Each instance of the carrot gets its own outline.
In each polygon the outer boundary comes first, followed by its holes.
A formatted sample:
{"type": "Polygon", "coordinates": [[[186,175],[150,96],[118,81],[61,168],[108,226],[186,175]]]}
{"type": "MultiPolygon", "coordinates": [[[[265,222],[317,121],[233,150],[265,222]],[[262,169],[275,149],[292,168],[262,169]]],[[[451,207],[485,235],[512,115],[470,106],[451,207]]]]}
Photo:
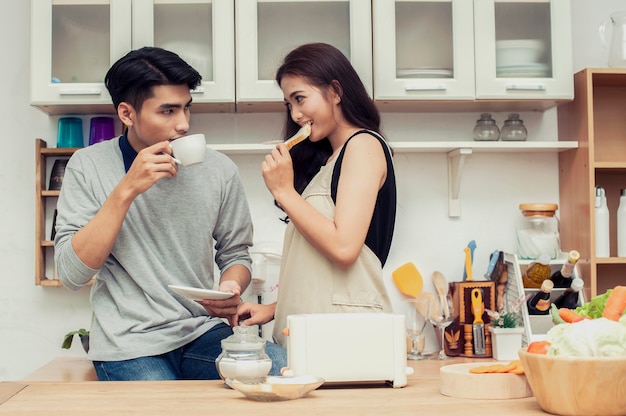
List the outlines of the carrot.
{"type": "Polygon", "coordinates": [[[624,313],[626,309],[626,286],[615,286],[609,295],[602,316],[613,321],[617,321],[621,318],[624,313]]]}
{"type": "Polygon", "coordinates": [[[586,318],[578,314],[573,310],[568,308],[563,307],[558,309],[558,314],[561,319],[562,319],[567,323],[571,323],[578,322],[586,318]]]}
{"type": "Polygon", "coordinates": [[[547,354],[548,351],[550,346],[551,345],[549,341],[543,340],[541,341],[535,341],[530,343],[527,348],[527,352],[532,353],[543,354],[547,354]]]}
{"type": "Polygon", "coordinates": [[[523,368],[520,360],[514,360],[507,364],[496,364],[479,366],[471,368],[469,372],[473,374],[502,374],[506,373],[515,374],[524,374],[523,368]]]}

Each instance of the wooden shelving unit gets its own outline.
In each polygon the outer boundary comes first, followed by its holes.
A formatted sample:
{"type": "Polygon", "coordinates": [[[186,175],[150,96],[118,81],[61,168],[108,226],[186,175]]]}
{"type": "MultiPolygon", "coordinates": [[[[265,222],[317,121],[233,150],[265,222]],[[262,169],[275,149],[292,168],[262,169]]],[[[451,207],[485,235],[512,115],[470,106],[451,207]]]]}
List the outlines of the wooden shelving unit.
{"type": "Polygon", "coordinates": [[[626,188],[626,69],[604,68],[587,68],[576,73],[574,77],[575,97],[573,101],[558,107],[558,128],[560,140],[574,140],[579,143],[578,148],[559,153],[560,226],[561,247],[563,251],[575,249],[582,254],[578,263],[579,270],[592,296],[603,293],[614,286],[626,284],[626,258],[617,257],[616,213],[619,201],[620,189],[626,188]],[[597,257],[595,253],[595,215],[594,202],[596,185],[605,188],[610,215],[610,258],[597,257]]]}
{"type": "Polygon", "coordinates": [[[60,190],[48,190],[49,172],[48,166],[49,162],[61,158],[68,158],[78,149],[72,148],[47,148],[46,142],[41,139],[37,139],[35,145],[36,167],[36,210],[35,237],[36,241],[35,268],[35,284],[43,286],[62,286],[56,276],[56,269],[54,265],[54,243],[50,240],[52,221],[52,215],[48,208],[50,201],[54,201],[55,206],[60,190]]]}

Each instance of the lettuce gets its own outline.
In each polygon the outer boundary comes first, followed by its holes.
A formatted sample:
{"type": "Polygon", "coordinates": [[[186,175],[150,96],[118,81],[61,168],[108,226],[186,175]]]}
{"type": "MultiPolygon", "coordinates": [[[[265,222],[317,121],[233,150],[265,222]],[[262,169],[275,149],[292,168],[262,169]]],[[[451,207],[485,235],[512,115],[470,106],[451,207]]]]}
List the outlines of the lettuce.
{"type": "Polygon", "coordinates": [[[612,289],[609,289],[603,294],[595,296],[591,300],[576,308],[575,312],[584,317],[595,319],[597,318],[601,318],[609,295],[612,291],[612,289]]]}

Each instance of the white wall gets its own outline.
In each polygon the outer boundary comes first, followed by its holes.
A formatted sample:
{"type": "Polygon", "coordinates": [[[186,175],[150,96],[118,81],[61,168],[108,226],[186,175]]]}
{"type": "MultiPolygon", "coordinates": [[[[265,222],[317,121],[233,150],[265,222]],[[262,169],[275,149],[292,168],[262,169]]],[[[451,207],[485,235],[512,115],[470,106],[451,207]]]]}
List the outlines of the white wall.
{"type": "MultiPolygon", "coordinates": [[[[77,343],[69,352],[60,348],[62,337],[67,331],[90,326],[90,309],[87,288],[74,294],[62,288],[45,288],[34,285],[35,138],[44,138],[51,147],[55,144],[56,119],[29,106],[29,2],[24,0],[3,0],[0,18],[1,48],[4,58],[0,68],[1,114],[4,133],[0,138],[4,156],[0,170],[0,198],[1,202],[0,231],[0,380],[20,379],[55,357],[82,354],[77,343]]],[[[396,157],[399,199],[397,231],[384,276],[395,303],[399,308],[401,297],[391,282],[391,271],[405,262],[413,260],[425,279],[425,290],[434,291],[429,278],[434,270],[440,270],[450,281],[462,278],[464,257],[463,249],[470,240],[476,239],[477,245],[474,273],[478,278],[484,274],[489,254],[495,249],[513,250],[512,230],[519,214],[517,207],[520,202],[558,202],[558,181],[557,158],[556,154],[473,154],[466,161],[461,188],[462,216],[452,219],[447,216],[447,165],[444,153],[399,153],[396,157]]],[[[468,139],[478,114],[384,114],[384,128],[390,140],[410,139],[441,140],[468,139]]],[[[606,53],[601,49],[596,27],[612,11],[626,8],[626,0],[572,0],[573,20],[574,69],[606,66],[606,53]]],[[[259,174],[261,155],[232,157],[240,167],[253,212],[257,241],[282,240],[283,225],[259,174]]],[[[205,132],[210,137],[252,137],[258,141],[276,138],[282,125],[282,114],[240,115],[193,115],[194,130],[205,132]]],[[[556,110],[543,113],[521,113],[529,130],[529,140],[556,140],[556,110]]],[[[494,115],[501,124],[506,113],[494,115]]],[[[432,333],[428,345],[435,348],[432,333]]]]}

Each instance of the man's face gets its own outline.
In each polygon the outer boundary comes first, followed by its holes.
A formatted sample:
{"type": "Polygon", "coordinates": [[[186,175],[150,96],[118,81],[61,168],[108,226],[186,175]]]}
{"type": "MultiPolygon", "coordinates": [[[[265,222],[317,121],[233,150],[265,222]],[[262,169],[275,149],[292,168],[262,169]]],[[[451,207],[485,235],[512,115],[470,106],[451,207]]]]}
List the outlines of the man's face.
{"type": "Polygon", "coordinates": [[[128,140],[132,147],[137,151],[162,141],[175,139],[186,135],[189,129],[191,96],[188,85],[163,85],[153,87],[153,96],[144,101],[140,112],[131,111],[132,126],[128,129],[128,140]]]}

